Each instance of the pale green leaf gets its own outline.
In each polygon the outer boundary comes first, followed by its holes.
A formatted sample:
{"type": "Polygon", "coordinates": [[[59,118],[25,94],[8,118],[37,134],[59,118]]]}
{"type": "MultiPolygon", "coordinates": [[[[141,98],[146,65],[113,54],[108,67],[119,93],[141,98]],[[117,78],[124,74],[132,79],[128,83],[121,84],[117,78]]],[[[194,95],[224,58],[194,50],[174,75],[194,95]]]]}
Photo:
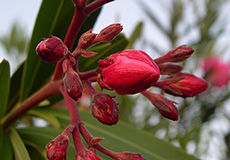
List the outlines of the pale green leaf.
{"type": "Polygon", "coordinates": [[[50,123],[57,128],[60,128],[60,124],[57,118],[53,115],[52,116],[52,112],[51,114],[48,109],[32,109],[34,110],[30,110],[29,113],[29,114],[40,117],[41,118],[42,118],[50,123]]]}
{"type": "Polygon", "coordinates": [[[13,147],[15,159],[18,160],[30,160],[30,157],[24,144],[21,138],[15,129],[11,128],[10,127],[10,131],[9,134],[11,142],[13,147]]]}

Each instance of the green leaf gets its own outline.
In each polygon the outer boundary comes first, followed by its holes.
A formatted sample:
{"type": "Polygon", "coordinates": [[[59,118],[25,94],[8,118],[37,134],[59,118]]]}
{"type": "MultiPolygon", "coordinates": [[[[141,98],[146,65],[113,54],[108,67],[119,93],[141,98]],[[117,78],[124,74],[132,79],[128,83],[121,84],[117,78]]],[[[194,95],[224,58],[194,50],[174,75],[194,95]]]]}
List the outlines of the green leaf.
{"type": "Polygon", "coordinates": [[[4,160],[11,160],[13,156],[13,151],[11,143],[9,137],[8,133],[3,130],[0,129],[0,151],[1,159],[4,160]]]}
{"type": "Polygon", "coordinates": [[[57,128],[60,128],[60,124],[57,118],[49,112],[51,110],[47,109],[33,109],[29,111],[29,114],[36,116],[37,116],[44,119],[45,120],[49,122],[54,126],[57,128]]]}
{"type": "Polygon", "coordinates": [[[17,102],[19,98],[20,89],[22,74],[23,70],[23,66],[25,62],[24,61],[12,76],[11,79],[10,87],[10,91],[8,103],[8,109],[12,108],[17,102]]]}
{"type": "Polygon", "coordinates": [[[9,97],[10,83],[10,71],[9,64],[6,60],[2,60],[2,62],[0,64],[0,119],[2,118],[5,113],[7,109],[8,97],[9,97]]]}
{"type": "Polygon", "coordinates": [[[37,148],[29,145],[26,145],[26,147],[30,156],[32,160],[46,160],[46,155],[44,154],[45,152],[43,151],[45,150],[40,151],[39,149],[41,148],[37,148]],[[43,152],[44,152],[43,154],[42,152],[43,152]]]}
{"type": "MultiPolygon", "coordinates": [[[[35,54],[35,49],[38,43],[44,38],[48,38],[52,35],[57,36],[63,40],[70,24],[73,14],[74,10],[74,6],[72,1],[68,0],[43,0],[36,21],[29,47],[28,48],[28,54],[27,59],[25,63],[23,71],[23,75],[21,84],[20,101],[24,100],[30,95],[36,91],[41,87],[49,80],[54,70],[56,63],[45,63],[35,54]]],[[[95,22],[100,11],[100,9],[90,15],[85,22],[82,27],[79,33],[78,37],[84,32],[92,28],[95,22]]],[[[74,46],[76,46],[76,42],[75,44],[74,46]]]]}
{"type": "Polygon", "coordinates": [[[24,144],[22,140],[15,129],[11,128],[10,127],[10,131],[9,134],[10,138],[14,151],[14,153],[16,160],[30,160],[30,157],[24,144]]]}
{"type": "Polygon", "coordinates": [[[129,49],[132,49],[133,47],[133,45],[138,38],[140,37],[142,29],[143,29],[143,23],[141,22],[139,22],[136,26],[133,32],[132,33],[131,37],[129,39],[129,43],[127,47],[125,48],[129,49]]]}
{"type": "MultiPolygon", "coordinates": [[[[174,160],[196,160],[196,158],[191,155],[188,155],[185,151],[174,146],[166,142],[155,137],[148,132],[133,127],[126,123],[119,121],[117,125],[111,126],[107,126],[103,125],[96,120],[90,113],[86,112],[80,112],[82,118],[84,123],[88,129],[94,136],[98,137],[102,137],[106,138],[100,143],[107,148],[117,152],[128,151],[140,153],[147,159],[152,160],[152,159],[157,160],[169,160],[167,159],[174,160]]],[[[69,115],[67,110],[61,110],[53,109],[53,115],[57,116],[57,117],[63,125],[69,125],[69,115]]]]}
{"type": "MultiPolygon", "coordinates": [[[[34,144],[32,145],[39,146],[45,148],[46,144],[47,144],[62,132],[62,130],[60,129],[52,128],[48,127],[40,128],[31,127],[29,128],[19,129],[18,131],[23,140],[24,141],[29,144],[34,144]]],[[[71,139],[70,140],[70,144],[68,149],[67,158],[67,159],[72,160],[74,160],[75,155],[75,151],[73,143],[71,139]]]]}

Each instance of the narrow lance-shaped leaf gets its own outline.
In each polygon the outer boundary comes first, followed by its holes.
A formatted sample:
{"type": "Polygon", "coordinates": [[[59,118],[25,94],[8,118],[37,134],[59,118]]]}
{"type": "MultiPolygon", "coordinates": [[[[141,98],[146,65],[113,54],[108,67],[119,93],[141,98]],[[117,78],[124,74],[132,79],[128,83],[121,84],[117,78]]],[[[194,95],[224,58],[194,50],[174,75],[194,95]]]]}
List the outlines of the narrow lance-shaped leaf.
{"type": "Polygon", "coordinates": [[[5,60],[3,60],[0,64],[0,119],[2,118],[5,113],[7,109],[8,97],[9,97],[10,83],[10,74],[9,63],[5,60]]]}
{"type": "MultiPolygon", "coordinates": [[[[120,120],[117,125],[113,126],[106,126],[101,124],[97,121],[92,116],[89,112],[80,112],[82,118],[84,123],[91,133],[96,137],[103,137],[106,139],[99,143],[107,148],[117,152],[128,151],[139,153],[143,154],[144,158],[150,160],[154,159],[155,160],[169,160],[167,159],[174,160],[196,160],[196,158],[192,156],[187,154],[184,150],[178,148],[162,140],[158,139],[148,132],[140,130],[125,123],[120,120]]],[[[59,109],[52,109],[51,111],[60,121],[63,125],[68,125],[70,121],[68,111],[63,109],[57,110],[59,109]]],[[[101,157],[107,159],[105,155],[101,157]]]]}
{"type": "Polygon", "coordinates": [[[8,133],[5,131],[0,129],[0,151],[1,159],[6,160],[11,160],[13,156],[13,151],[11,143],[9,137],[8,133]]]}
{"type": "Polygon", "coordinates": [[[30,157],[24,144],[22,140],[16,130],[12,128],[10,128],[10,130],[9,134],[11,142],[13,147],[14,153],[15,158],[18,160],[30,160],[30,157]]]}

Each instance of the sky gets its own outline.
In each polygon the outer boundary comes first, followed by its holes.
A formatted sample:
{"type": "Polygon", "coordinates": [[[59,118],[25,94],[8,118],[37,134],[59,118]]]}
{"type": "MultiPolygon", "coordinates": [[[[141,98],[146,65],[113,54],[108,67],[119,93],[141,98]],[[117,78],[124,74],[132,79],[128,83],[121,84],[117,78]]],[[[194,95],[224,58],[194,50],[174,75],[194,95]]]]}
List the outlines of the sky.
{"type": "MultiPolygon", "coordinates": [[[[93,32],[98,33],[102,29],[110,24],[115,23],[121,23],[123,26],[123,32],[128,38],[137,24],[137,23],[141,21],[145,21],[145,25],[146,29],[144,31],[146,36],[152,39],[152,35],[157,36],[157,32],[155,33],[151,32],[155,29],[148,25],[148,19],[140,8],[135,0],[117,0],[112,2],[108,3],[104,6],[100,15],[93,29],[93,32]],[[150,32],[151,34],[147,33],[150,32]]],[[[0,6],[0,17],[1,21],[0,30],[0,36],[2,36],[10,31],[12,24],[16,21],[20,23],[25,29],[27,35],[31,35],[36,18],[37,13],[38,13],[41,2],[41,0],[35,0],[31,1],[27,0],[22,0],[18,1],[16,0],[1,0],[2,2],[0,6]]],[[[4,58],[11,61],[0,43],[0,62],[4,58]]],[[[151,6],[156,9],[153,10],[159,10],[157,5],[151,6]]],[[[163,20],[165,15],[162,15],[163,20]]],[[[147,2],[149,0],[143,0],[147,2]]],[[[158,39],[160,38],[155,38],[158,39]]]]}

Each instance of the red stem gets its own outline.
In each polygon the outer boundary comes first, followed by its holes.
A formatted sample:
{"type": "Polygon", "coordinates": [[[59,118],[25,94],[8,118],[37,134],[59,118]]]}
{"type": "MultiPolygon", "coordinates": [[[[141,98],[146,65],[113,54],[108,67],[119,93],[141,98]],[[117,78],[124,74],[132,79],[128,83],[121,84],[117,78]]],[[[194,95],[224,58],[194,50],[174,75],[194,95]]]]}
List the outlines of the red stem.
{"type": "Polygon", "coordinates": [[[99,144],[90,144],[91,140],[93,137],[90,133],[86,128],[84,125],[85,124],[80,124],[79,126],[80,132],[87,143],[89,147],[90,146],[91,146],[103,153],[115,159],[118,157],[116,155],[118,154],[115,152],[113,152],[107,149],[101,145],[99,144]]]}
{"type": "Polygon", "coordinates": [[[98,90],[97,92],[88,80],[84,80],[82,83],[83,83],[85,88],[92,98],[93,96],[94,95],[98,93],[98,90]]]}
{"type": "Polygon", "coordinates": [[[73,140],[75,148],[75,150],[77,154],[81,152],[83,148],[84,149],[85,149],[84,145],[83,145],[80,137],[79,124],[83,123],[82,122],[79,112],[76,105],[75,101],[71,98],[69,96],[66,92],[63,87],[60,89],[62,94],[63,95],[65,100],[67,103],[68,108],[70,116],[71,122],[71,124],[75,126],[75,130],[72,133],[73,140]]]}
{"type": "Polygon", "coordinates": [[[17,119],[24,114],[33,107],[40,102],[45,99],[50,97],[54,95],[56,95],[60,93],[59,88],[62,84],[62,80],[58,80],[60,81],[51,81],[48,83],[43,87],[35,93],[28,98],[21,104],[13,109],[2,119],[1,123],[3,126],[3,128],[6,128],[17,119]]]}
{"type": "Polygon", "coordinates": [[[91,13],[102,6],[106,3],[113,1],[115,0],[96,0],[86,6],[85,11],[88,15],[89,14],[91,13]]]}

